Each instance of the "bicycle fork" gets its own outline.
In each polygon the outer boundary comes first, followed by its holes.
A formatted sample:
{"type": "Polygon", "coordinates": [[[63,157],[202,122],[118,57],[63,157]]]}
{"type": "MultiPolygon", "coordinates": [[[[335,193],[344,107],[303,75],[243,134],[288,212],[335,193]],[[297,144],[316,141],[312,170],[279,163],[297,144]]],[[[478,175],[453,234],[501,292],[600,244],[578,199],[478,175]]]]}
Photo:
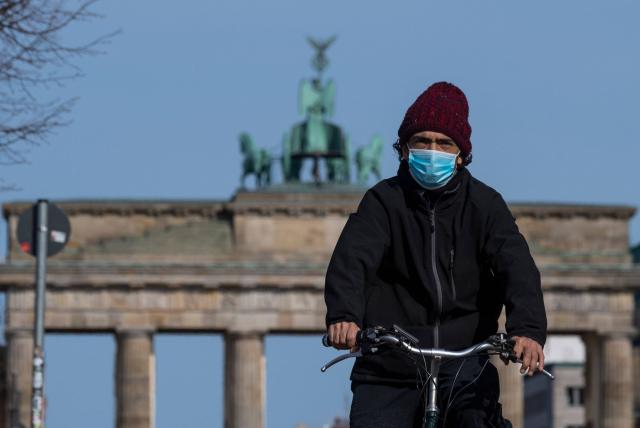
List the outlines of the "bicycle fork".
{"type": "Polygon", "coordinates": [[[424,423],[424,428],[437,428],[439,413],[439,409],[437,405],[438,376],[441,363],[441,357],[433,357],[430,366],[430,378],[427,396],[427,400],[424,423]]]}

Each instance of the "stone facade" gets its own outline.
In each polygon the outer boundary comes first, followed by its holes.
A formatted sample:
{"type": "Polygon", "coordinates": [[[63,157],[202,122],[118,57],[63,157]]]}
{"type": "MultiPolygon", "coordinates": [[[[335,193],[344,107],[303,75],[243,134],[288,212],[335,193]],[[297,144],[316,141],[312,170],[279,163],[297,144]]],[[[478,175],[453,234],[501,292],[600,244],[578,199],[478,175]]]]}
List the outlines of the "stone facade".
{"type": "Polygon", "coordinates": [[[551,369],[553,373],[556,377],[556,381],[552,382],[553,400],[553,427],[579,426],[586,426],[585,413],[582,398],[584,383],[584,370],[582,365],[569,365],[555,364],[551,369]]]}
{"type": "Polygon", "coordinates": [[[545,364],[546,369],[556,377],[553,381],[545,377],[539,376],[525,378],[525,419],[524,426],[528,428],[543,427],[556,427],[560,428],[582,426],[586,426],[586,421],[584,403],[584,364],[553,364],[545,364]]]}
{"type": "MultiPolygon", "coordinates": [[[[321,333],[324,329],[323,276],[332,250],[349,213],[355,211],[363,190],[355,188],[321,188],[303,186],[256,192],[240,192],[227,202],[129,202],[105,201],[57,203],[71,219],[72,235],[68,248],[49,262],[46,325],[48,331],[111,332],[117,336],[116,386],[118,427],[152,428],[154,411],[154,372],[153,333],[157,331],[204,331],[225,333],[225,428],[256,428],[264,426],[264,336],[271,333],[321,333]]],[[[640,270],[632,265],[628,249],[628,221],[635,211],[627,207],[520,204],[510,206],[541,270],[551,333],[577,333],[585,336],[591,369],[588,373],[587,421],[594,427],[631,427],[633,398],[632,353],[634,294],[640,284],[640,270]]],[[[0,284],[6,292],[7,365],[6,384],[21,399],[5,417],[27,423],[30,394],[30,360],[33,320],[33,260],[20,252],[14,237],[18,214],[29,205],[17,203],[4,206],[11,237],[8,262],[0,267],[0,284]]],[[[522,426],[522,378],[505,373],[502,381],[505,413],[522,426]]]]}

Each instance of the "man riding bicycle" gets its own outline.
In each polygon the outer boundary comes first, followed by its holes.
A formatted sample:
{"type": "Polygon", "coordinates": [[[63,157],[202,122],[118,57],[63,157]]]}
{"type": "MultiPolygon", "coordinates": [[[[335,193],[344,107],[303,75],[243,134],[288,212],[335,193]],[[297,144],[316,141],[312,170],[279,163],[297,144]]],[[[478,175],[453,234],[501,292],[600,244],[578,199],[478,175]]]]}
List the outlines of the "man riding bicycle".
{"type": "MultiPolygon", "coordinates": [[[[496,332],[498,318],[504,304],[506,311],[506,331],[515,340],[514,353],[523,361],[521,372],[531,375],[544,367],[543,347],[546,337],[546,318],[538,270],[507,206],[499,193],[471,176],[466,167],[471,161],[471,128],[468,122],[468,105],[464,92],[450,83],[438,82],[423,92],[409,108],[398,131],[398,140],[394,146],[399,155],[400,165],[396,176],[382,181],[367,191],[356,212],[349,217],[336,246],[327,271],[325,291],[327,332],[330,342],[338,349],[355,348],[357,332],[362,328],[397,325],[418,338],[421,347],[461,349],[482,341],[496,332]]],[[[389,350],[357,358],[351,375],[353,396],[350,419],[351,428],[400,427],[419,426],[424,410],[424,382],[427,375],[409,355],[389,350]]],[[[491,427],[510,426],[501,416],[497,370],[483,356],[443,364],[439,373],[439,394],[448,408],[447,427],[491,427]]]]}

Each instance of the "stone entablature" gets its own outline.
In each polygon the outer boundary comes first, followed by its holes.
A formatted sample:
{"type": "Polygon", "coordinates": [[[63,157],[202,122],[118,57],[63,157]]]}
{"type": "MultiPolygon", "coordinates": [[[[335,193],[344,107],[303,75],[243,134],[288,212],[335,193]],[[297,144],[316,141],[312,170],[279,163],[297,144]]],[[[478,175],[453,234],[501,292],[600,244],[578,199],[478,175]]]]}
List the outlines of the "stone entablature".
{"type": "MultiPolygon", "coordinates": [[[[151,273],[147,268],[123,277],[116,268],[111,274],[106,268],[93,275],[86,271],[76,274],[71,270],[61,273],[53,266],[49,275],[46,319],[48,329],[59,331],[93,330],[98,331],[115,330],[124,326],[150,327],[154,329],[180,331],[203,330],[219,331],[224,330],[258,329],[266,333],[282,331],[321,332],[324,328],[323,274],[317,270],[313,272],[281,273],[249,270],[244,273],[212,269],[202,269],[197,273],[180,269],[176,272],[151,273]]],[[[613,271],[600,277],[599,287],[552,285],[556,278],[553,271],[542,271],[550,331],[572,333],[587,331],[602,333],[609,332],[633,334],[634,301],[633,292],[640,281],[640,268],[627,271],[627,284],[619,283],[613,271]]],[[[34,296],[32,286],[33,272],[17,272],[3,267],[0,286],[13,288],[7,299],[7,329],[22,329],[32,325],[34,296]]]]}
{"type": "MultiPolygon", "coordinates": [[[[146,202],[106,201],[63,201],[57,203],[70,217],[73,233],[67,248],[56,260],[97,261],[129,261],[132,257],[141,262],[186,263],[210,263],[223,260],[258,260],[326,262],[349,214],[356,209],[364,189],[356,187],[332,188],[317,190],[305,185],[286,187],[278,191],[239,192],[229,201],[155,201],[146,202]]],[[[628,265],[632,262],[628,247],[628,221],[635,212],[635,208],[618,206],[527,204],[510,204],[511,210],[528,242],[539,266],[569,264],[628,265]]],[[[30,259],[19,250],[15,237],[18,216],[30,204],[14,203],[4,205],[4,213],[9,225],[9,262],[30,259]]]]}
{"type": "MultiPolygon", "coordinates": [[[[137,289],[146,287],[167,288],[185,287],[190,288],[235,288],[272,287],[285,289],[292,288],[309,288],[323,290],[327,262],[322,263],[254,261],[241,262],[232,261],[207,264],[131,263],[110,263],[57,261],[51,260],[48,266],[48,288],[90,288],[115,287],[137,289]]],[[[585,264],[541,265],[542,285],[544,290],[570,292],[589,291],[618,292],[632,292],[639,288],[640,269],[637,265],[621,266],[594,266],[585,264]]],[[[22,261],[0,265],[0,288],[32,288],[36,263],[22,261]]]]}

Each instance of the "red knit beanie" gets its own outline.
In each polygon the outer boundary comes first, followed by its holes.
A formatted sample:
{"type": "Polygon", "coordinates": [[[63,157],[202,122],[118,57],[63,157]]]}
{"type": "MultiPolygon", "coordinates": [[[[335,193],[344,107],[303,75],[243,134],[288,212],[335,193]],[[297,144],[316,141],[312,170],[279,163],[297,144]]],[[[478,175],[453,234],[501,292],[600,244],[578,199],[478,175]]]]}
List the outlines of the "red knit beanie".
{"type": "Polygon", "coordinates": [[[468,122],[468,102],[462,90],[449,82],[439,82],[432,85],[418,97],[414,103],[410,106],[398,131],[400,145],[405,144],[413,134],[425,131],[431,131],[445,134],[454,140],[460,150],[465,163],[469,163],[471,159],[472,144],[470,140],[471,128],[468,122]]]}

